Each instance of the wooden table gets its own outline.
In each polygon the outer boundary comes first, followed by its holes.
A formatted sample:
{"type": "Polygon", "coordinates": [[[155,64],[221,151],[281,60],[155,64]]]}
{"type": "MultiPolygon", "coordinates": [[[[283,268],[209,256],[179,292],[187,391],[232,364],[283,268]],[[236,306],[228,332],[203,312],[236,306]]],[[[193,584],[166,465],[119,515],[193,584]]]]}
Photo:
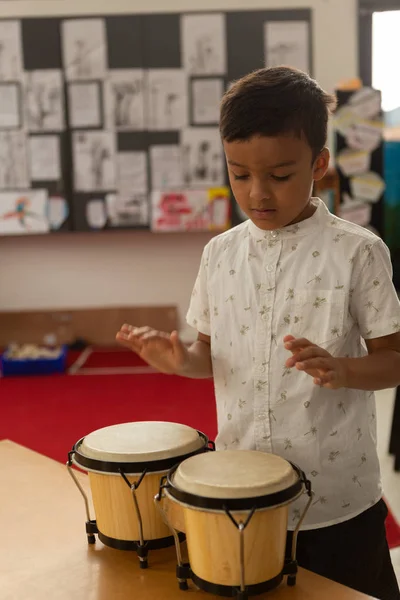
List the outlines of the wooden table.
{"type": "MultiPolygon", "coordinates": [[[[9,441],[0,441],[0,595],[2,600],[194,600],[217,598],[193,589],[186,592],[179,591],[175,577],[175,555],[172,549],[151,553],[149,558],[151,566],[147,571],[140,571],[136,554],[111,549],[96,541],[96,546],[88,546],[85,531],[85,514],[83,500],[68,473],[65,466],[9,441]]],[[[368,600],[366,596],[306,571],[300,570],[296,587],[290,588],[283,584],[277,589],[262,597],[274,600],[368,600]]],[[[87,475],[78,474],[83,486],[88,489],[87,475]]]]}

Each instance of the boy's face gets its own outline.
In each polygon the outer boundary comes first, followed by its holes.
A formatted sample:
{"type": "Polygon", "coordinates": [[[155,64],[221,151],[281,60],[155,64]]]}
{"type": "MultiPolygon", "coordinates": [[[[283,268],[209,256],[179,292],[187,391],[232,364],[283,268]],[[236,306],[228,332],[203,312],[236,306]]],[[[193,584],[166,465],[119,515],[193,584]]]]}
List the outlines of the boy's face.
{"type": "Polygon", "coordinates": [[[313,162],[312,151],[306,140],[292,135],[280,135],[276,137],[256,136],[247,141],[223,142],[228,168],[231,187],[237,202],[246,215],[261,229],[268,231],[281,228],[308,218],[313,214],[314,209],[310,203],[313,182],[321,179],[326,173],[329,163],[329,151],[325,148],[313,162]]]}

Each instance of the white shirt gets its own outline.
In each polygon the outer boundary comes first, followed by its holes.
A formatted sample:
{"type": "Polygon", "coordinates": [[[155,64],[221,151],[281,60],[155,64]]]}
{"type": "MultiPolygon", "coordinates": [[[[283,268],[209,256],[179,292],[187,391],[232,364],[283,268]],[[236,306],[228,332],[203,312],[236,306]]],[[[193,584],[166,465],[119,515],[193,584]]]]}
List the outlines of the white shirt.
{"type": "MultiPolygon", "coordinates": [[[[376,439],[375,397],[373,393],[349,389],[334,391],[315,386],[311,376],[284,366],[291,354],[283,346],[283,336],[305,337],[337,356],[361,357],[367,353],[363,339],[373,339],[400,331],[400,305],[392,280],[392,269],[388,249],[381,240],[369,231],[332,215],[321,200],[314,199],[317,209],[312,217],[298,224],[269,232],[261,230],[249,220],[211,240],[204,251],[187,318],[189,324],[210,337],[218,420],[217,449],[254,449],[277,454],[299,465],[311,481],[315,497],[301,529],[311,529],[331,525],[352,518],[377,502],[382,494],[376,439]]],[[[290,506],[289,529],[294,529],[307,499],[303,497],[290,506]]]]}

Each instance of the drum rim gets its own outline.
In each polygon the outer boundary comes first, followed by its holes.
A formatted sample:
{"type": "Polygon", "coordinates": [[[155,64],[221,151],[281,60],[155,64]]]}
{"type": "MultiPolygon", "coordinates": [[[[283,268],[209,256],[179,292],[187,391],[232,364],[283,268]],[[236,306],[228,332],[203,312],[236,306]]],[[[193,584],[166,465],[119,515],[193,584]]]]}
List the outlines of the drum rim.
{"type": "Polygon", "coordinates": [[[293,463],[288,461],[298,475],[298,480],[293,484],[283,490],[260,496],[243,498],[212,498],[195,494],[182,490],[173,484],[173,476],[179,466],[176,464],[170,469],[167,475],[167,482],[165,485],[167,491],[176,501],[191,507],[199,509],[225,511],[241,511],[245,510],[280,507],[293,501],[301,495],[305,483],[301,469],[293,463]]]}
{"type": "Polygon", "coordinates": [[[210,443],[209,439],[203,432],[196,430],[199,436],[203,441],[202,446],[193,452],[171,457],[164,459],[141,461],[137,462],[133,460],[128,462],[114,461],[109,461],[88,457],[80,452],[80,448],[86,436],[83,437],[75,443],[69,455],[69,460],[78,466],[91,472],[103,474],[120,474],[122,472],[127,475],[136,475],[145,471],[149,473],[158,473],[167,471],[178,465],[180,462],[197,454],[207,451],[210,443]]]}

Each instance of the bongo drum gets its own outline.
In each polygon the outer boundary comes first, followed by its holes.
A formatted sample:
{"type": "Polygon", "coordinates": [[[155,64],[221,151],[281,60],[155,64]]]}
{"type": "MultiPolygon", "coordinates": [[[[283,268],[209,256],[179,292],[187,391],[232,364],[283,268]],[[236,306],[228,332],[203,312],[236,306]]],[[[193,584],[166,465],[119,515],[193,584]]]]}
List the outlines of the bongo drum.
{"type": "Polygon", "coordinates": [[[312,499],[311,485],[299,468],[279,456],[256,451],[237,450],[233,451],[220,451],[191,457],[174,467],[161,481],[159,494],[156,499],[165,496],[182,507],[186,533],[189,564],[184,565],[177,545],[178,562],[177,573],[180,589],[187,589],[187,579],[191,579],[201,589],[212,594],[244,599],[251,595],[261,594],[278,586],[287,574],[289,585],[295,585],[297,572],[296,553],[297,534],[312,499]],[[285,561],[289,504],[305,493],[310,497],[294,533],[290,559],[285,561]]]}
{"type": "MultiPolygon", "coordinates": [[[[153,499],[159,488],[160,477],[180,462],[198,453],[208,451],[210,442],[204,434],[184,425],[167,422],[135,422],[116,425],[94,431],[77,442],[68,456],[68,469],[84,498],[87,516],[86,531],[89,543],[95,543],[95,533],[105,545],[122,550],[135,550],[139,556],[141,568],[147,568],[148,550],[167,547],[175,543],[174,535],[155,506],[153,499]],[[88,500],[72,468],[73,464],[88,473],[96,520],[91,520],[88,500]]],[[[172,507],[168,512],[172,521],[176,524],[172,514],[178,511],[172,507]]],[[[181,534],[177,536],[181,542],[185,535],[181,534]]]]}

